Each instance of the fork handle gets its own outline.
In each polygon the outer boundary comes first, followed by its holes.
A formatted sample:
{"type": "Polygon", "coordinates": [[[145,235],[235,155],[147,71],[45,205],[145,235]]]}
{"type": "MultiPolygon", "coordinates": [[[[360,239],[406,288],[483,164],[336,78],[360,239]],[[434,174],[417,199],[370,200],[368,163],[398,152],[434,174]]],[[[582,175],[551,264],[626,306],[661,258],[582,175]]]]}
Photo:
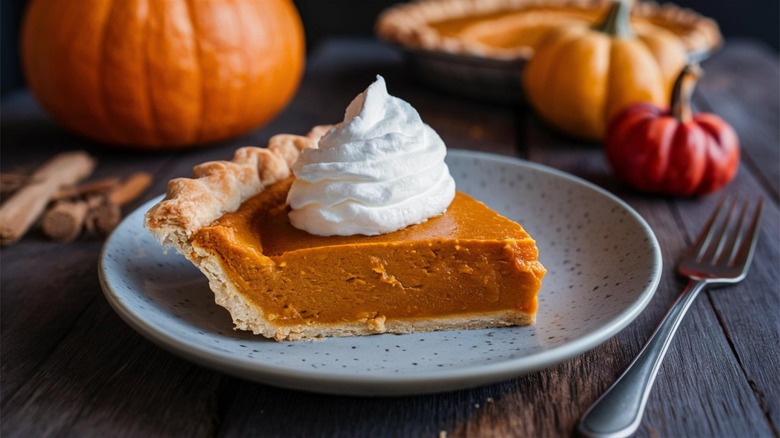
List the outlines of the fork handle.
{"type": "Polygon", "coordinates": [[[582,436],[605,438],[627,437],[638,429],[652,385],[673,337],[687,311],[699,293],[708,283],[704,281],[691,280],[667,313],[639,354],[620,377],[582,416],[578,425],[578,431],[582,436]]]}

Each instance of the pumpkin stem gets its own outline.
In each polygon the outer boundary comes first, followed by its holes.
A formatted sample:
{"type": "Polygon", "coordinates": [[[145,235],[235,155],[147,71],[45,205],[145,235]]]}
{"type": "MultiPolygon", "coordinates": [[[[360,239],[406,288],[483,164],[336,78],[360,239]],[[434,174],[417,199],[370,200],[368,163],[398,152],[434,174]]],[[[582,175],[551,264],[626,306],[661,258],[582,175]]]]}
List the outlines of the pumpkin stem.
{"type": "Polygon", "coordinates": [[[604,20],[599,24],[595,26],[596,30],[600,31],[612,36],[620,38],[632,38],[634,34],[630,21],[630,16],[633,0],[616,0],[611,6],[604,20]]]}
{"type": "Polygon", "coordinates": [[[697,82],[703,72],[698,64],[688,64],[682,70],[678,76],[674,84],[671,95],[670,104],[671,114],[681,123],[686,123],[692,120],[691,98],[697,82]]]}

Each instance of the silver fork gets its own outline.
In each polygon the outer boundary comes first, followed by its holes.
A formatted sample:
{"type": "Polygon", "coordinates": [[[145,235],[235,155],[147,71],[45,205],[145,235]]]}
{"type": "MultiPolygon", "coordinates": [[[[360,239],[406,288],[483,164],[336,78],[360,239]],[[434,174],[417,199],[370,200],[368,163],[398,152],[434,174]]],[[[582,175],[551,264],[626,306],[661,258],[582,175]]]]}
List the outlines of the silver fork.
{"type": "Polygon", "coordinates": [[[729,201],[724,197],[719,202],[718,206],[690,249],[681,258],[678,268],[680,274],[690,279],[688,284],[668,312],[639,354],[623,374],[582,416],[578,425],[578,433],[590,437],[627,437],[638,429],[651,388],[670,343],[685,314],[699,293],[706,287],[737,283],[745,278],[753,256],[763,204],[762,198],[753,209],[752,219],[748,219],[749,202],[745,201],[735,216],[738,202],[735,198],[729,201]]]}

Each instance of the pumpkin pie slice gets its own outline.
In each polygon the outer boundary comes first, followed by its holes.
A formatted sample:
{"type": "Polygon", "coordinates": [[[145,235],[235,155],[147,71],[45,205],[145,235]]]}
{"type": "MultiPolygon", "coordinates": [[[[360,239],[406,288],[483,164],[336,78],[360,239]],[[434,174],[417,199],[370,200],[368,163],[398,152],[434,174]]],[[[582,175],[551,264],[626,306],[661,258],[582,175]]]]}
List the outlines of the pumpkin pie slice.
{"type": "Polygon", "coordinates": [[[161,244],[174,247],[205,274],[218,304],[229,310],[236,328],[278,340],[458,329],[468,329],[531,324],[535,321],[537,298],[545,268],[539,263],[536,243],[521,226],[467,195],[458,192],[446,212],[425,222],[386,234],[374,236],[316,236],[291,226],[287,216],[286,196],[294,178],[289,167],[323,130],[318,129],[308,136],[280,135],[272,138],[267,148],[247,147],[239,149],[231,161],[208,162],[194,167],[193,177],[171,180],[166,197],[146,214],[146,226],[161,244]]]}

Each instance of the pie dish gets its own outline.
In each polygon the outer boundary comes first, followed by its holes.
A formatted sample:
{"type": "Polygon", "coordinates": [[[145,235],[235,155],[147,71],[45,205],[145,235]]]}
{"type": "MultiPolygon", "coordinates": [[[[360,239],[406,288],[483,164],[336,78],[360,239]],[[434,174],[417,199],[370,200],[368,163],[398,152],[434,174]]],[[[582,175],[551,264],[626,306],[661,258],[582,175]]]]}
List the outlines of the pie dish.
{"type": "Polygon", "coordinates": [[[521,226],[466,195],[459,192],[446,212],[425,222],[391,233],[375,236],[314,236],[291,226],[287,217],[286,197],[293,179],[290,168],[304,149],[310,147],[329,127],[317,127],[306,137],[283,134],[272,138],[267,148],[247,147],[238,150],[232,161],[209,162],[194,167],[193,177],[171,180],[166,197],[146,214],[145,225],[160,243],[175,247],[207,276],[217,302],[231,313],[235,327],[281,341],[322,337],[479,328],[532,324],[535,320],[538,291],[546,269],[539,263],[537,245],[521,226]]]}
{"type": "MultiPolygon", "coordinates": [[[[535,45],[548,29],[554,26],[584,22],[596,24],[603,16],[612,0],[424,0],[395,6],[382,13],[377,21],[376,32],[382,39],[409,49],[504,60],[528,59],[532,56],[535,45]]],[[[668,3],[662,5],[652,2],[636,2],[632,12],[632,24],[637,27],[657,26],[671,32],[680,38],[691,57],[716,50],[722,43],[722,37],[716,22],[693,11],[668,3]]]]}

